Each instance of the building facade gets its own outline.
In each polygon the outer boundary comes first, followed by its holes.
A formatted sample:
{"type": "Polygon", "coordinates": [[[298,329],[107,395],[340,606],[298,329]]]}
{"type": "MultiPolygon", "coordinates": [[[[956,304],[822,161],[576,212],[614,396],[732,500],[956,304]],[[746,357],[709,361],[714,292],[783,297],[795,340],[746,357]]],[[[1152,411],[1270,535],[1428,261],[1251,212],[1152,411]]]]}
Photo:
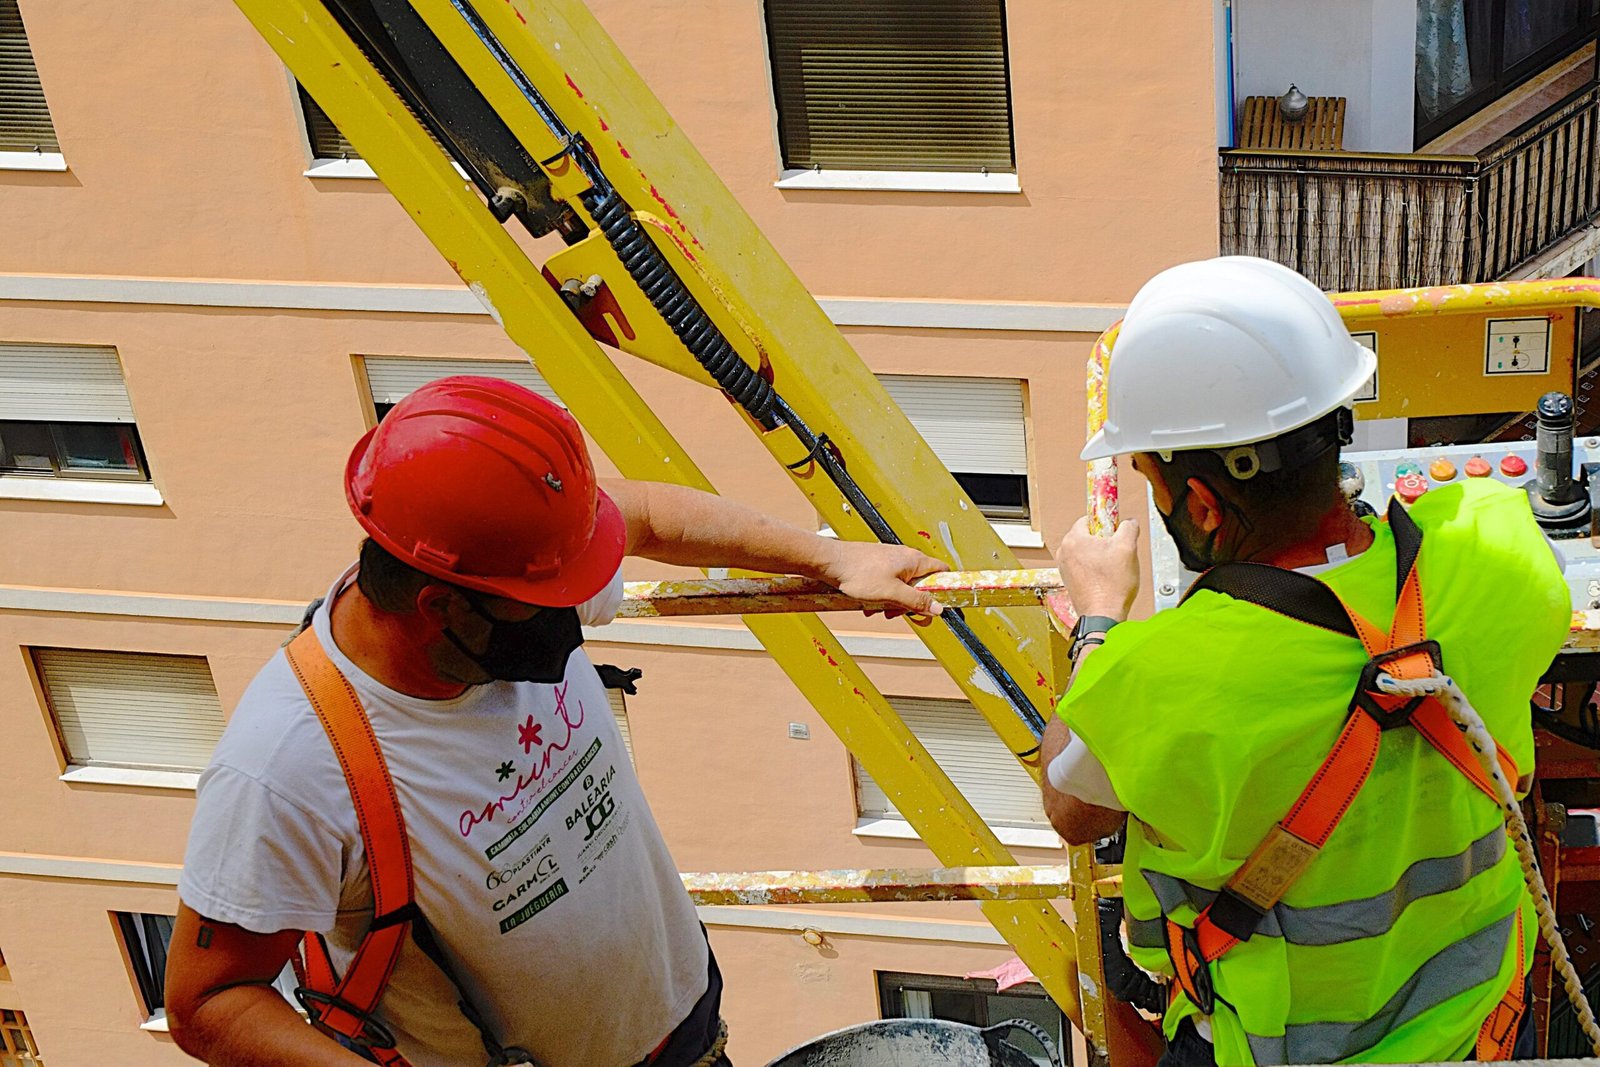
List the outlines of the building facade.
{"type": "MultiPolygon", "coordinates": [[[[0,0],[0,738],[0,1064],[182,1063],[164,1028],[160,977],[197,773],[238,696],[313,599],[352,561],[359,534],[342,501],[341,474],[351,443],[411,387],[448,372],[489,370],[541,387],[531,368],[229,2],[184,0],[109,6],[84,0],[0,0]]],[[[1152,272],[1218,248],[1216,19],[1209,9],[1136,0],[1083,13],[1050,0],[897,1],[706,0],[693,11],[664,0],[593,0],[591,6],[691,138],[1029,566],[1049,565],[1047,549],[1082,511],[1083,365],[1093,340],[1152,272]],[[831,82],[803,61],[820,50],[853,65],[831,82]],[[838,94],[862,89],[869,118],[839,119],[838,94]]],[[[618,702],[645,790],[683,870],[933,866],[932,856],[736,620],[685,623],[620,622],[590,638],[591,658],[645,671],[639,694],[618,702]]],[[[1022,987],[996,999],[993,981],[965,977],[1003,964],[1011,954],[974,906],[703,909],[725,975],[734,1059],[757,1064],[818,1033],[885,1014],[935,1014],[978,1021],[1053,1012],[1022,987]]],[[[1027,779],[901,623],[839,619],[847,646],[1025,862],[1063,862],[1027,779]]],[[[724,493],[814,529],[817,516],[716,394],[622,356],[624,371],[724,493]]],[[[629,565],[629,578],[669,576],[669,567],[629,565]]]]}

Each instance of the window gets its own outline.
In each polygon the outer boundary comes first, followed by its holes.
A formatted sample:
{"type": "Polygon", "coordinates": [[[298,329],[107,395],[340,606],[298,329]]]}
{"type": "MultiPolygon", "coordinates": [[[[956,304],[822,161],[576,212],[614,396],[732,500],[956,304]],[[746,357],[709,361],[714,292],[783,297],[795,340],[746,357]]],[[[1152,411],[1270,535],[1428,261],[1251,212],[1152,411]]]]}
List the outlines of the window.
{"type": "Polygon", "coordinates": [[[116,350],[108,347],[0,343],[0,474],[102,480],[148,481],[149,477],[116,350]]]}
{"type": "Polygon", "coordinates": [[[558,404],[560,399],[529,360],[505,361],[368,356],[362,360],[377,421],[381,420],[396,403],[424,384],[452,375],[470,375],[500,378],[516,383],[558,404]]]}
{"type": "Polygon", "coordinates": [[[1593,38],[1597,27],[1595,0],[1419,0],[1417,12],[1415,142],[1422,146],[1593,38]]]}
{"type": "MultiPolygon", "coordinates": [[[[882,972],[877,975],[882,1018],[917,1018],[940,1019],[984,1028],[1010,1019],[1022,1019],[1038,1025],[1050,1036],[1064,1064],[1072,1064],[1072,1046],[1062,1013],[1039,984],[1024,983],[999,992],[994,979],[968,979],[929,975],[882,972]]],[[[1019,1031],[1008,1041],[1042,1065],[1049,1064],[1036,1042],[1019,1031]]]]}
{"type": "Polygon", "coordinates": [[[19,10],[18,0],[0,0],[0,153],[18,152],[59,154],[60,148],[51,120],[19,10]]]}
{"type": "Polygon", "coordinates": [[[305,127],[313,158],[319,160],[357,160],[361,158],[330,118],[312,98],[303,87],[297,84],[296,88],[305,123],[305,127]]]}
{"type": "Polygon", "coordinates": [[[0,1067],[42,1067],[44,1062],[34,1041],[24,1013],[18,1010],[0,1009],[0,1067]]]}
{"type": "Polygon", "coordinates": [[[610,703],[611,710],[617,722],[622,741],[630,763],[636,766],[636,762],[631,735],[631,729],[627,712],[625,695],[621,689],[608,688],[607,693],[610,703]]]}
{"type": "Polygon", "coordinates": [[[783,166],[792,170],[833,170],[1014,172],[1003,0],[766,0],[765,9],[783,166]]]}
{"type": "MultiPolygon", "coordinates": [[[[165,1029],[164,984],[168,954],[175,920],[174,916],[119,912],[113,914],[126,948],[141,1001],[148,1019],[146,1029],[165,1029]]],[[[297,982],[291,966],[286,965],[272,985],[287,999],[293,1003],[297,982]]]]}
{"type": "Polygon", "coordinates": [[[129,768],[197,773],[206,766],[224,725],[221,706],[204,657],[43,648],[33,650],[33,660],[68,763],[76,768],[129,768]]]}
{"type": "MultiPolygon", "coordinates": [[[[1055,846],[1057,842],[1044,814],[1039,788],[978,712],[968,701],[889,696],[887,701],[976,810],[991,826],[1044,831],[1049,835],[1038,840],[1019,840],[1012,843],[1055,846]]],[[[854,762],[859,815],[865,820],[901,820],[885,792],[859,764],[854,762]]]]}
{"type": "Polygon", "coordinates": [[[985,516],[993,521],[1026,525],[1030,520],[1025,409],[1022,381],[1010,379],[885,375],[879,379],[900,408],[985,516]]]}

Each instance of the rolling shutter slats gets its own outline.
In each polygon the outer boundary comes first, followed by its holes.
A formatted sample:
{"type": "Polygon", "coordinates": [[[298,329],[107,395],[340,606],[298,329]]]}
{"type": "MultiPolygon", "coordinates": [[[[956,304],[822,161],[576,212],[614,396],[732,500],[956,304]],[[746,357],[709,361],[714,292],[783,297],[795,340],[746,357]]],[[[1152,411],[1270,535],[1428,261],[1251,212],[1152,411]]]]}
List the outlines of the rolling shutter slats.
{"type": "Polygon", "coordinates": [[[33,655],[68,757],[72,764],[140,767],[197,772],[206,766],[225,722],[205,658],[120,652],[38,649],[33,655]]]}
{"type": "Polygon", "coordinates": [[[624,694],[621,690],[608,688],[607,692],[611,710],[616,720],[625,750],[631,763],[636,764],[630,726],[627,714],[624,694]]]}
{"type": "Polygon", "coordinates": [[[41,151],[58,152],[60,148],[53,126],[22,21],[17,0],[0,0],[0,151],[41,151]]]}
{"type": "Polygon", "coordinates": [[[1012,171],[1014,166],[1002,0],[767,0],[766,7],[774,85],[786,168],[1012,171]]]}
{"type": "Polygon", "coordinates": [[[115,349],[108,347],[20,344],[0,344],[0,420],[133,423],[134,417],[115,349]]]}
{"type": "MultiPolygon", "coordinates": [[[[1047,827],[1038,788],[973,706],[966,701],[889,697],[889,703],[987,823],[1000,826],[1047,827]]],[[[861,816],[872,818],[900,817],[882,789],[857,762],[855,768],[861,816]]]]}
{"type": "Polygon", "coordinates": [[[462,360],[400,357],[365,357],[364,362],[373,401],[378,404],[395,404],[421,386],[444,377],[456,375],[471,375],[500,378],[523,386],[560,405],[560,398],[529,361],[462,360]]]}
{"type": "Polygon", "coordinates": [[[306,124],[307,133],[314,158],[328,160],[357,159],[361,158],[332,120],[315,102],[303,87],[297,86],[298,92],[306,124]]]}
{"type": "Polygon", "coordinates": [[[948,470],[957,474],[1027,475],[1027,449],[1022,384],[1020,380],[898,375],[879,376],[881,383],[948,470]]]}

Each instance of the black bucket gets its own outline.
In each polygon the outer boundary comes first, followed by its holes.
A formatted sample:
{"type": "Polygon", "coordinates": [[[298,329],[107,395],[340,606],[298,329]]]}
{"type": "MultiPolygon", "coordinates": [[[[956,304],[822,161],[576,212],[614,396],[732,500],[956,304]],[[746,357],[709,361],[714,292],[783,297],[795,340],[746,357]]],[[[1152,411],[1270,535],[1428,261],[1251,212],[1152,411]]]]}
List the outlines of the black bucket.
{"type": "Polygon", "coordinates": [[[962,1023],[927,1019],[889,1019],[861,1024],[827,1034],[778,1057],[768,1067],[1038,1067],[1038,1060],[1013,1043],[1013,1034],[1024,1033],[1043,1050],[1046,1062],[1054,1067],[1062,1064],[1052,1040],[1039,1026],[1025,1020],[1010,1020],[982,1029],[962,1023]]]}

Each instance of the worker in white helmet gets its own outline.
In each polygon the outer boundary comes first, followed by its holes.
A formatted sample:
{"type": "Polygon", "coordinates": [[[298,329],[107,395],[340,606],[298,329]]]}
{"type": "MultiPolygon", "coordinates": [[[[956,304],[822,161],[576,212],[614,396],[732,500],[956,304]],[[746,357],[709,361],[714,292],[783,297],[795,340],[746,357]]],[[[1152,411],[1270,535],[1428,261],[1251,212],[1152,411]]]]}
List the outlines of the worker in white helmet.
{"type": "Polygon", "coordinates": [[[1067,841],[1088,842],[1128,827],[1123,885],[1134,962],[1173,983],[1165,1064],[1419,1062],[1532,1056],[1524,992],[1537,931],[1515,854],[1458,733],[1436,701],[1406,702],[1377,693],[1377,673],[1416,678],[1447,666],[1501,744],[1501,764],[1524,789],[1534,764],[1528,698],[1563,641],[1570,613],[1565,582],[1521,491],[1485,477],[1437,488],[1385,518],[1359,518],[1338,488],[1338,447],[1347,442],[1348,406],[1374,372],[1375,356],[1350,338],[1330,300],[1305,278],[1269,261],[1232,257],[1181,265],[1154,277],[1133,299],[1109,364],[1106,426],[1087,443],[1084,460],[1130,454],[1186,567],[1205,574],[1181,605],[1144,621],[1126,622],[1138,589],[1137,524],[1126,520],[1110,538],[1092,537],[1081,520],[1061,543],[1057,559],[1080,620],[1072,685],[1043,740],[1045,808],[1067,841]]]}

